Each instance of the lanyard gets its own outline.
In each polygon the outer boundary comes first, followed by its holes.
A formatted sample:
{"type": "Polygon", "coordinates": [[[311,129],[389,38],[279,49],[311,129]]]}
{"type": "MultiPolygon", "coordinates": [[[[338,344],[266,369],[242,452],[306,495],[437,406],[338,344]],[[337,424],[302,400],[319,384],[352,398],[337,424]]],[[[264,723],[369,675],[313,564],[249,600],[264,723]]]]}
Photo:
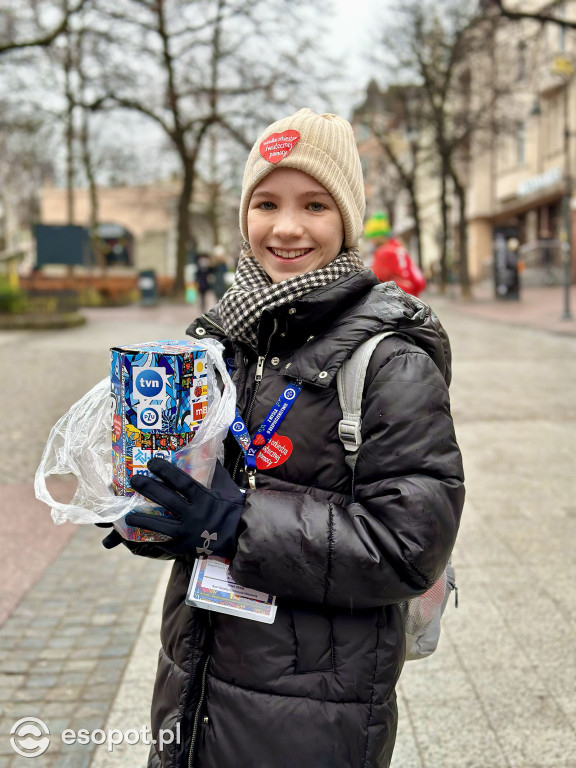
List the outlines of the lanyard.
{"type": "Polygon", "coordinates": [[[242,416],[237,409],[235,419],[230,428],[232,433],[239,444],[245,456],[245,468],[249,475],[253,476],[256,471],[256,453],[266,446],[286,416],[302,389],[301,385],[291,382],[284,390],[266,417],[255,435],[251,438],[242,416]]]}

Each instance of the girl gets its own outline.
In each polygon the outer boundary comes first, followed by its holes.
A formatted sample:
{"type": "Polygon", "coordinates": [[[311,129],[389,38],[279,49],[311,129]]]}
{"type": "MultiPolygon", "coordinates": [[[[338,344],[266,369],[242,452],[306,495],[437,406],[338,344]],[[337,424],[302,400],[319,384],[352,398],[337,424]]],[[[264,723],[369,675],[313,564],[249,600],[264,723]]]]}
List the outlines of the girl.
{"type": "MultiPolygon", "coordinates": [[[[131,512],[126,522],[172,536],[167,543],[130,545],[142,555],[176,558],[165,600],[160,658],[152,710],[153,731],[172,729],[177,737],[170,746],[152,746],[149,768],[293,768],[384,768],[390,764],[396,729],[395,687],[404,661],[404,626],[398,603],[427,591],[443,570],[454,544],[464,499],[462,465],[449,407],[450,352],[447,339],[429,307],[387,284],[381,285],[356,255],[365,208],[362,172],[351,126],[339,117],[304,109],[271,125],[257,140],[245,166],[239,224],[246,243],[234,284],[215,308],[194,322],[187,331],[196,338],[215,337],[224,343],[226,359],[233,358],[240,428],[249,436],[242,446],[230,433],[225,446],[225,468],[219,466],[209,491],[169,463],[155,458],[148,464],[155,477],[134,477],[133,488],[171,512],[173,520],[131,512]],[[242,585],[278,596],[276,620],[270,625],[189,606],[184,601],[195,557],[209,547],[213,555],[231,559],[231,576],[242,585]],[[339,367],[366,338],[385,330],[398,332],[381,340],[369,364],[363,398],[362,443],[353,478],[338,433],[341,411],[335,379],[339,367]],[[277,404],[292,400],[274,433],[277,460],[259,461],[257,451],[266,451],[265,434],[277,404]]],[[[113,533],[106,546],[120,542],[113,533]]]]}

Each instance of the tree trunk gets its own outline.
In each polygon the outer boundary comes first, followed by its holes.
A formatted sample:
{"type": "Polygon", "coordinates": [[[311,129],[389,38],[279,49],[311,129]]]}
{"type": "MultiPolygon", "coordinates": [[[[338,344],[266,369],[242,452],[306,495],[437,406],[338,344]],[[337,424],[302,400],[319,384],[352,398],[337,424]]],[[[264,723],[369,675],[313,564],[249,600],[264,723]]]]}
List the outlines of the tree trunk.
{"type": "Polygon", "coordinates": [[[74,153],[73,146],[74,132],[71,111],[67,116],[66,139],[66,161],[67,217],[67,223],[70,225],[74,224],[75,217],[74,196],[74,153]]]}
{"type": "Polygon", "coordinates": [[[219,244],[220,240],[220,227],[219,204],[219,188],[217,182],[213,182],[210,186],[209,218],[212,235],[212,244],[215,245],[219,244]]]}
{"type": "Polygon", "coordinates": [[[68,34],[66,57],[64,66],[66,101],[66,132],[65,136],[66,148],[66,177],[67,199],[67,223],[70,225],[74,224],[75,215],[74,204],[74,108],[74,100],[71,88],[71,79],[72,61],[70,36],[68,34]]]}
{"type": "Polygon", "coordinates": [[[185,292],[185,267],[188,261],[188,251],[190,239],[190,204],[192,199],[194,187],[194,177],[195,161],[188,158],[183,164],[184,176],[178,202],[177,231],[177,248],[176,271],[175,281],[173,289],[174,296],[179,297],[183,297],[185,292]]]}
{"type": "Polygon", "coordinates": [[[420,216],[420,208],[416,189],[414,185],[409,185],[408,189],[411,200],[413,218],[414,220],[414,231],[416,240],[418,255],[418,264],[421,270],[423,266],[422,235],[420,216]]]}
{"type": "Polygon", "coordinates": [[[459,278],[462,297],[466,299],[471,299],[471,289],[468,262],[468,224],[466,216],[466,192],[465,188],[460,182],[456,174],[452,172],[451,176],[454,183],[456,193],[459,205],[459,220],[458,224],[459,242],[459,278]]]}
{"type": "MultiPolygon", "coordinates": [[[[67,225],[74,225],[75,221],[75,205],[74,172],[75,159],[74,154],[74,108],[75,104],[72,91],[71,78],[71,73],[73,65],[71,46],[71,39],[69,31],[67,29],[66,38],[66,51],[64,67],[65,81],[66,109],[65,123],[66,127],[65,137],[66,149],[66,180],[67,202],[67,225]]],[[[71,281],[74,276],[74,265],[70,264],[67,269],[67,276],[71,281]]]]}
{"type": "Polygon", "coordinates": [[[443,157],[441,172],[441,196],[440,200],[441,206],[441,225],[440,262],[440,284],[439,286],[441,295],[445,293],[448,280],[447,257],[448,227],[447,177],[447,172],[445,159],[443,157]]]}
{"type": "Polygon", "coordinates": [[[191,231],[190,207],[194,192],[195,176],[195,169],[201,146],[207,130],[214,121],[211,117],[203,122],[195,138],[193,149],[188,149],[182,135],[173,140],[176,145],[182,163],[183,181],[178,203],[177,232],[177,258],[175,282],[173,292],[176,297],[183,297],[185,292],[185,268],[188,261],[188,250],[191,243],[195,241],[194,235],[191,231]]]}
{"type": "Polygon", "coordinates": [[[94,171],[90,149],[90,143],[88,117],[87,111],[84,109],[82,115],[81,143],[82,147],[82,157],[84,168],[88,182],[89,189],[90,211],[90,241],[93,255],[97,264],[101,269],[104,275],[106,271],[106,261],[102,251],[100,239],[98,235],[99,215],[99,204],[98,191],[95,179],[94,171]]]}
{"type": "Polygon", "coordinates": [[[220,226],[219,206],[220,190],[217,175],[217,142],[215,133],[212,131],[209,137],[210,155],[210,175],[209,198],[209,217],[212,233],[212,246],[220,244],[220,226]]]}

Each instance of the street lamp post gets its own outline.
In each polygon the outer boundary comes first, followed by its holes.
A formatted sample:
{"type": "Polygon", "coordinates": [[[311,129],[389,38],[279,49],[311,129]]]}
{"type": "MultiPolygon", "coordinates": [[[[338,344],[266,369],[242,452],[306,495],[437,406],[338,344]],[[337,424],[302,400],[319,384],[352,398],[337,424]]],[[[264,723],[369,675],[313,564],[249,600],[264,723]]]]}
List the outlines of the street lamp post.
{"type": "Polygon", "coordinates": [[[572,238],[571,233],[572,228],[571,213],[572,177],[570,159],[570,140],[569,117],[569,80],[566,80],[564,88],[564,148],[565,170],[565,192],[563,200],[563,215],[564,219],[562,243],[562,252],[564,299],[564,305],[562,318],[568,321],[572,318],[570,304],[572,238]]]}
{"type": "Polygon", "coordinates": [[[563,225],[561,234],[563,275],[564,303],[562,319],[572,320],[570,304],[571,273],[572,259],[572,231],[571,210],[572,180],[570,154],[570,142],[571,136],[569,114],[569,85],[574,72],[572,61],[563,55],[554,61],[553,72],[561,76],[564,80],[564,179],[563,214],[563,225]]]}

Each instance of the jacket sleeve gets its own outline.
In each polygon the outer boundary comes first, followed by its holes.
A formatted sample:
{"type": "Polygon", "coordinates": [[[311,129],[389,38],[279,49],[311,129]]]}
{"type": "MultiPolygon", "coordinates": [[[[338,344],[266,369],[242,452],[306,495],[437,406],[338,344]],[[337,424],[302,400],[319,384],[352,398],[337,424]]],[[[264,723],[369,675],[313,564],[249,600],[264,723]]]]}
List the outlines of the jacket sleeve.
{"type": "Polygon", "coordinates": [[[287,493],[265,490],[248,492],[240,527],[237,553],[232,564],[232,574],[241,584],[283,597],[348,608],[368,608],[401,601],[423,593],[438,579],[453,549],[464,500],[463,469],[452,421],[446,384],[432,359],[425,353],[409,346],[386,361],[370,381],[373,356],[363,405],[362,442],[356,467],[354,501],[346,507],[325,501],[306,493],[287,493]]]}

